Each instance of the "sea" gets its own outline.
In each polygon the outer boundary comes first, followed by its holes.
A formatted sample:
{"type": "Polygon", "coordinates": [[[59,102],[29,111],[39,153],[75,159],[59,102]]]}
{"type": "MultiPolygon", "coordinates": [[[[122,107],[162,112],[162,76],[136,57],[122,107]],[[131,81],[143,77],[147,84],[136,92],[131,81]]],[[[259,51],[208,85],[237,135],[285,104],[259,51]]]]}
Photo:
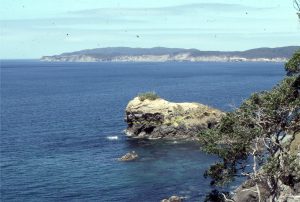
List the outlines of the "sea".
{"type": "MultiPolygon", "coordinates": [[[[202,176],[212,163],[219,161],[217,157],[203,153],[199,144],[190,142],[133,140],[126,137],[123,132],[126,127],[124,120],[124,111],[128,102],[140,93],[153,90],[161,97],[173,102],[199,102],[226,111],[231,111],[235,109],[254,92],[269,90],[284,77],[284,63],[232,62],[201,62],[197,63],[185,62],[149,63],[83,63],[61,62],[43,62],[36,60],[1,60],[1,184],[1,201],[83,201],[118,202],[156,202],[174,195],[185,197],[185,201],[204,201],[206,195],[216,188],[210,185],[210,179],[202,176]],[[136,151],[140,156],[138,160],[131,162],[121,162],[116,159],[130,151],[136,151]]],[[[237,182],[227,185],[227,190],[233,190],[237,182]]]]}

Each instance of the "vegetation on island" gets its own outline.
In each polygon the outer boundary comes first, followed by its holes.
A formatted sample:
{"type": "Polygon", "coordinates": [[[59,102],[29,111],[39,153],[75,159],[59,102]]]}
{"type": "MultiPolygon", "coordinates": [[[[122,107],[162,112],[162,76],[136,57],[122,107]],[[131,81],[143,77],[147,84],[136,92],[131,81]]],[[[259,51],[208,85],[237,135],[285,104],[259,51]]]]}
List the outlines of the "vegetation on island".
{"type": "MultiPolygon", "coordinates": [[[[253,94],[249,99],[245,100],[239,108],[232,112],[228,112],[221,120],[216,128],[206,130],[199,134],[200,141],[202,145],[202,149],[208,153],[218,155],[221,160],[209,168],[205,174],[206,176],[211,178],[211,184],[216,185],[223,185],[233,180],[238,176],[246,176],[248,185],[247,189],[251,188],[256,196],[256,201],[279,201],[282,196],[282,190],[286,190],[289,194],[293,196],[294,186],[300,183],[300,162],[299,158],[300,114],[300,50],[286,63],[285,68],[287,75],[280,83],[271,90],[253,94]]],[[[219,193],[225,201],[234,201],[231,199],[227,199],[225,194],[219,193]]]]}
{"type": "Polygon", "coordinates": [[[155,94],[157,93],[153,91],[151,92],[147,92],[138,94],[138,97],[140,101],[143,101],[148,99],[149,100],[155,100],[161,97],[158,96],[160,95],[155,94]]]}

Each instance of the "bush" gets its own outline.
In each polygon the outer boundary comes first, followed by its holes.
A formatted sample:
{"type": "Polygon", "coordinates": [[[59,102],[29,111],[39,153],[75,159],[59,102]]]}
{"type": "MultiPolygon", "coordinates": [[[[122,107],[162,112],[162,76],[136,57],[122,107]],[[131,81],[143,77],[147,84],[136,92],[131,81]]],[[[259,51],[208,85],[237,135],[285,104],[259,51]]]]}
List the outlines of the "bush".
{"type": "Polygon", "coordinates": [[[287,71],[287,75],[290,76],[294,74],[300,73],[300,50],[298,50],[294,55],[285,65],[285,70],[287,71]]]}
{"type": "Polygon", "coordinates": [[[146,93],[142,93],[138,94],[139,100],[142,101],[147,100],[145,99],[151,100],[155,100],[159,98],[161,98],[154,92],[144,92],[146,93]]]}

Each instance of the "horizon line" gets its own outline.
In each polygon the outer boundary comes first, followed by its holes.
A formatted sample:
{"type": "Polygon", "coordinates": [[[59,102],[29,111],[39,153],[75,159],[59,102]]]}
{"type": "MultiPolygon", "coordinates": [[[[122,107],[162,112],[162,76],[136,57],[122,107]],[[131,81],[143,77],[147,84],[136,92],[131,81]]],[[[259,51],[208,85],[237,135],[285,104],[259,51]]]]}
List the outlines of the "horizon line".
{"type": "MultiPolygon", "coordinates": [[[[65,53],[69,53],[82,51],[99,49],[112,48],[121,48],[140,49],[152,49],[157,48],[174,49],[191,50],[195,50],[209,52],[242,52],[251,50],[267,48],[268,49],[284,48],[293,47],[299,47],[300,49],[300,45],[289,45],[287,46],[281,46],[271,47],[265,46],[254,48],[247,49],[241,50],[203,50],[196,48],[184,48],[168,47],[162,46],[144,47],[138,47],[120,46],[110,46],[93,48],[76,50],[72,51],[68,51],[51,55],[43,55],[38,58],[0,58],[0,61],[7,60],[38,60],[42,57],[47,56],[51,56],[60,55],[65,53]]],[[[0,64],[1,66],[1,62],[0,64]]]]}

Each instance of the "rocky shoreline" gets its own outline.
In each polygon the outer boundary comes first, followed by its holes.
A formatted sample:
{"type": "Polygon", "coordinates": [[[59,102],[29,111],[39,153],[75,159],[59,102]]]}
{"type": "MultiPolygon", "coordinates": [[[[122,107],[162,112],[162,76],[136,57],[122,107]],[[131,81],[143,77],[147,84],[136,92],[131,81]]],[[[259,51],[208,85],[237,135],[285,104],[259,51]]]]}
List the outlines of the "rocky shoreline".
{"type": "MultiPolygon", "coordinates": [[[[154,140],[154,139],[169,140],[182,140],[197,141],[201,131],[210,128],[214,128],[225,114],[224,112],[199,103],[175,103],[159,98],[156,94],[146,93],[150,98],[142,98],[138,96],[129,102],[125,111],[125,121],[127,124],[126,135],[131,138],[154,140]]],[[[235,190],[233,192],[230,201],[258,201],[259,199],[256,190],[255,183],[250,180],[247,180],[235,190]]],[[[282,189],[279,198],[282,201],[286,201],[295,202],[300,201],[299,196],[293,197],[295,193],[299,193],[300,184],[298,182],[294,190],[287,186],[281,185],[282,189]]],[[[138,155],[134,152],[129,152],[118,160],[123,161],[132,161],[138,158],[138,155]]],[[[268,200],[268,196],[269,190],[265,190],[263,184],[260,184],[260,192],[267,198],[263,198],[263,200],[268,200]]],[[[183,200],[183,198],[175,196],[173,196],[168,199],[164,199],[161,201],[169,202],[174,201],[178,202],[183,200]]]]}

